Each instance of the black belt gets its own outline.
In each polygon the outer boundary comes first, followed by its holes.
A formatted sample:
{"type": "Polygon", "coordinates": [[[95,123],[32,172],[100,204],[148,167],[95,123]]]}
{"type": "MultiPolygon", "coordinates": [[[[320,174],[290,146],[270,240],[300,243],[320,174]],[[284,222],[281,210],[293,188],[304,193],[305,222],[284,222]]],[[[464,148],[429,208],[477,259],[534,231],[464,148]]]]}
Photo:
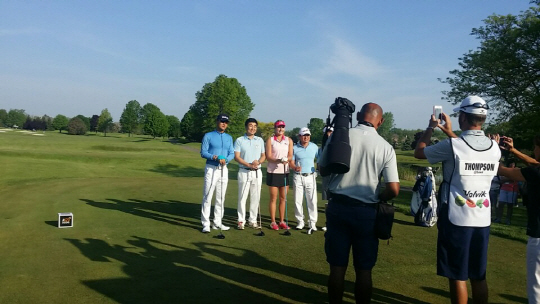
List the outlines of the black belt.
{"type": "Polygon", "coordinates": [[[239,168],[247,171],[256,171],[259,169],[253,169],[241,167],[239,168]]]}
{"type": "Polygon", "coordinates": [[[352,198],[348,196],[334,193],[328,192],[329,198],[329,202],[332,203],[336,203],[349,206],[357,206],[370,207],[375,208],[377,204],[375,203],[366,203],[362,201],[352,198]]]}
{"type": "Polygon", "coordinates": [[[304,176],[309,176],[314,174],[312,173],[296,173],[296,174],[304,176]]]}

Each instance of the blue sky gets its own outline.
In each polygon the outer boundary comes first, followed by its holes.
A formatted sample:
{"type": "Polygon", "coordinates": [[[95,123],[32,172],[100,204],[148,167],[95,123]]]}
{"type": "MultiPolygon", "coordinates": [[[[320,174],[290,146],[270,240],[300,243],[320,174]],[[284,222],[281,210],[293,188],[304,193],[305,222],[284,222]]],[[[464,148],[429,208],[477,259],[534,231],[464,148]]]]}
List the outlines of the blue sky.
{"type": "Polygon", "coordinates": [[[396,127],[410,129],[425,128],[433,105],[442,104],[445,112],[451,112],[453,106],[441,101],[442,91],[449,88],[436,80],[448,76],[449,71],[458,67],[459,57],[478,46],[479,42],[470,35],[471,29],[483,25],[482,20],[492,14],[518,14],[530,6],[529,0],[379,1],[204,1],[33,1],[1,0],[0,5],[0,109],[24,109],[30,115],[69,116],[98,114],[106,107],[117,122],[127,102],[134,99],[143,105],[150,102],[156,105],[167,115],[173,115],[181,119],[195,99],[195,93],[220,74],[236,78],[245,87],[255,106],[252,116],[265,123],[284,119],[288,128],[305,126],[311,117],[326,118],[329,106],[337,96],[348,97],[359,109],[365,102],[375,102],[394,115],[396,127]]]}

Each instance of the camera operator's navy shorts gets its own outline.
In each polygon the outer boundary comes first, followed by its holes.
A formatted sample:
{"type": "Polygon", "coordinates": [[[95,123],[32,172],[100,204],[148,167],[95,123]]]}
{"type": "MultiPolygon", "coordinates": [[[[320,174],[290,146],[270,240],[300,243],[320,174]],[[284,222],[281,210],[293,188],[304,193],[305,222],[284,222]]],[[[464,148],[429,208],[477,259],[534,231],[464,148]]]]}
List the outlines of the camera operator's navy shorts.
{"type": "Polygon", "coordinates": [[[374,232],[374,227],[377,210],[374,203],[373,206],[367,204],[359,205],[354,203],[338,202],[331,197],[326,210],[327,230],[325,234],[325,250],[327,258],[327,262],[332,266],[344,267],[348,266],[350,250],[352,246],[354,267],[358,270],[371,270],[374,266],[377,260],[378,246],[379,242],[374,232]]]}
{"type": "Polygon", "coordinates": [[[437,274],[453,280],[458,280],[465,281],[469,279],[476,280],[483,280],[486,278],[487,256],[490,227],[463,227],[452,224],[448,218],[448,205],[444,204],[440,209],[438,224],[437,259],[437,274]]]}

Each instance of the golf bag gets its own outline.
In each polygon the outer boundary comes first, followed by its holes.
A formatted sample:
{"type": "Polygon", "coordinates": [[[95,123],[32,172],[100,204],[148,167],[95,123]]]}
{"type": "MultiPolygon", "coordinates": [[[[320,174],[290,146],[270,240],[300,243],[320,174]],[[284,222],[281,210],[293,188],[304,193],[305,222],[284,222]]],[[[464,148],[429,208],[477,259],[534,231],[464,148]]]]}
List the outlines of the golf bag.
{"type": "Polygon", "coordinates": [[[434,174],[431,167],[424,167],[417,176],[417,180],[413,188],[413,193],[411,201],[411,214],[414,216],[416,225],[427,227],[431,227],[435,225],[437,221],[437,203],[434,174]]]}

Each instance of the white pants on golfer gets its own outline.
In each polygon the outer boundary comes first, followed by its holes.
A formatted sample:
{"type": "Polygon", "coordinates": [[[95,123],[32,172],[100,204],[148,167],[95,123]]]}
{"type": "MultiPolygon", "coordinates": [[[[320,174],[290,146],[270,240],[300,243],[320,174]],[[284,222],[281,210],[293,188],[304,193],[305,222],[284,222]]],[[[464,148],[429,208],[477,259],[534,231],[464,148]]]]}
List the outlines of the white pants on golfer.
{"type": "Polygon", "coordinates": [[[216,226],[221,227],[224,210],[224,203],[228,181],[228,170],[227,166],[217,166],[206,164],[205,170],[202,205],[201,210],[201,220],[203,227],[210,226],[210,214],[212,197],[215,189],[216,195],[214,210],[214,219],[213,221],[216,226]]]}
{"type": "Polygon", "coordinates": [[[304,216],[302,203],[303,203],[304,194],[305,194],[308,213],[309,219],[309,228],[315,227],[318,218],[317,201],[316,177],[315,173],[304,176],[302,174],[294,173],[294,187],[295,209],[295,217],[299,224],[304,223],[304,216]]]}
{"type": "Polygon", "coordinates": [[[238,215],[238,222],[246,223],[245,217],[246,213],[246,205],[248,194],[250,198],[249,217],[249,223],[256,223],[257,221],[258,210],[260,202],[260,195],[262,183],[262,171],[259,169],[255,171],[240,168],[238,172],[238,207],[237,211],[238,215]]]}
{"type": "Polygon", "coordinates": [[[540,238],[529,237],[527,245],[526,257],[527,265],[527,289],[529,304],[533,303],[537,304],[540,303],[540,238]]]}

